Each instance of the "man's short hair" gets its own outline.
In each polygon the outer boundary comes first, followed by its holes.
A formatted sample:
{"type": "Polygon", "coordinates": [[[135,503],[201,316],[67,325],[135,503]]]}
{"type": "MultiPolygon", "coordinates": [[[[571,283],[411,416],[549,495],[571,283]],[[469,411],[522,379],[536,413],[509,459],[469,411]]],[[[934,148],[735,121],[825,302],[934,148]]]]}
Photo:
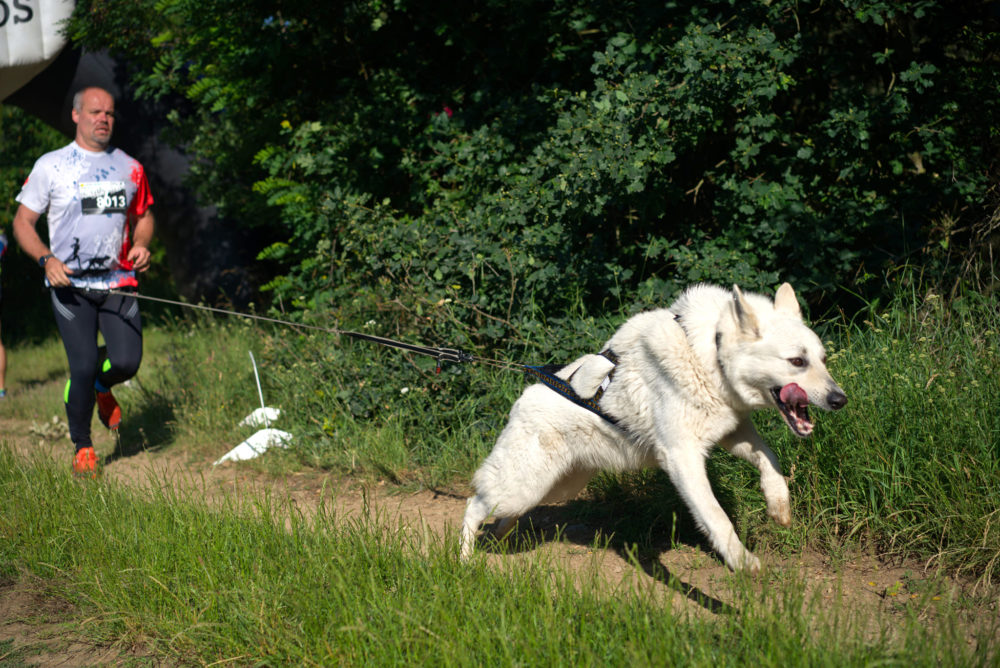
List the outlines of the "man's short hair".
{"type": "Polygon", "coordinates": [[[114,95],[109,91],[100,86],[86,86],[76,92],[73,97],[72,106],[77,112],[82,111],[82,99],[83,95],[87,90],[96,89],[101,90],[108,94],[114,102],[114,95]]]}

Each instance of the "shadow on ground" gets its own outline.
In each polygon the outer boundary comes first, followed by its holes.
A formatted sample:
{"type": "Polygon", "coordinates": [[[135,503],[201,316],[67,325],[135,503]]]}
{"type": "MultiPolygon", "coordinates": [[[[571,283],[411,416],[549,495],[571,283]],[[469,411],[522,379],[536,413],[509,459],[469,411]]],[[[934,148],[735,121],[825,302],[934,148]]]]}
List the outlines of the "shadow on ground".
{"type": "Polygon", "coordinates": [[[175,414],[167,398],[141,390],[142,400],[123,421],[116,438],[114,450],[105,457],[103,464],[107,465],[119,459],[135,456],[145,451],[156,451],[174,441],[175,433],[175,414]]]}
{"type": "MultiPolygon", "coordinates": [[[[539,506],[520,518],[515,528],[503,537],[496,537],[495,532],[499,521],[484,525],[477,541],[477,550],[496,554],[529,552],[548,542],[564,540],[586,548],[593,546],[614,551],[623,560],[652,578],[715,614],[732,613],[734,608],[680,578],[663,563],[659,555],[682,546],[697,548],[717,558],[667,479],[663,476],[640,482],[637,486],[627,483],[623,486],[613,482],[610,489],[600,487],[594,498],[580,499],[556,506],[539,506]]],[[[734,499],[723,491],[716,495],[731,518],[734,499]]]]}

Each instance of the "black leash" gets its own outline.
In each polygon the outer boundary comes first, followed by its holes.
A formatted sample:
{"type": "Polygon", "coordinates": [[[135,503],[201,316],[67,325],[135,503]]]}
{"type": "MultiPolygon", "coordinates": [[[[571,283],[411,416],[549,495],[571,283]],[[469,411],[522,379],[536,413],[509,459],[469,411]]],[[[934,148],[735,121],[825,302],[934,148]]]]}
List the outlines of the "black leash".
{"type": "Polygon", "coordinates": [[[566,365],[553,365],[533,366],[476,356],[454,348],[422,346],[358,332],[301,323],[263,316],[144,295],[137,292],[109,289],[108,294],[135,298],[216,313],[350,337],[435,358],[437,362],[436,372],[440,373],[442,362],[463,363],[479,362],[505,369],[517,368],[574,403],[596,414],[613,425],[618,426],[618,420],[600,409],[599,401],[614,374],[619,358],[610,350],[599,353],[614,365],[595,395],[589,399],[579,396],[568,382],[554,375],[566,365]]]}
{"type": "Polygon", "coordinates": [[[442,362],[451,362],[456,363],[473,362],[477,360],[475,356],[457,349],[441,347],[426,347],[385,338],[356,332],[341,330],[333,330],[340,334],[360,340],[365,340],[387,346],[433,357],[438,361],[438,373],[442,362]]]}
{"type": "Polygon", "coordinates": [[[438,372],[442,362],[464,363],[476,361],[478,358],[466,352],[453,348],[420,346],[387,338],[352,331],[301,323],[196,304],[148,296],[137,292],[109,289],[106,293],[126,297],[133,297],[150,301],[261,321],[293,327],[346,336],[432,357],[438,361],[438,372]]]}

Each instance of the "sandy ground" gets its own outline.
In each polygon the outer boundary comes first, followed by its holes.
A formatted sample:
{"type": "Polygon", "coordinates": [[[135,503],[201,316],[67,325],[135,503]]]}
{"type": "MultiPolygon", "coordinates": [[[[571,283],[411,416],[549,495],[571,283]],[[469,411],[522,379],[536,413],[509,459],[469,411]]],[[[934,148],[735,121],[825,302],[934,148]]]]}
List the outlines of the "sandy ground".
{"type": "MultiPolygon", "coordinates": [[[[229,443],[210,455],[200,457],[173,445],[155,452],[139,451],[106,460],[102,475],[126,486],[141,488],[153,481],[196,492],[210,501],[230,496],[247,499],[266,493],[274,500],[287,499],[308,518],[323,499],[332,500],[338,519],[374,512],[382,522],[400,523],[423,536],[458,531],[466,501],[460,493],[428,491],[404,492],[392,484],[376,483],[363,488],[316,470],[273,476],[252,463],[212,465],[214,460],[234,445],[229,443]]],[[[668,548],[637,567],[619,550],[593,548],[595,537],[602,534],[602,527],[567,523],[563,506],[541,507],[520,522],[518,533],[530,547],[492,554],[484,543],[487,558],[501,569],[520,560],[544,558],[582,579],[598,574],[612,587],[651,590],[667,604],[708,617],[732,609],[732,576],[716,557],[697,544],[668,548]]],[[[967,596],[972,584],[925,573],[921,563],[886,565],[874,555],[854,555],[835,564],[822,554],[808,552],[788,557],[758,552],[767,570],[760,578],[761,587],[790,570],[804,578],[813,594],[856,611],[872,634],[892,624],[893,616],[914,613],[931,623],[934,613],[926,595],[928,585],[936,588],[935,595],[946,600],[978,600],[982,610],[970,610],[970,620],[982,614],[997,615],[996,597],[967,596]]],[[[78,612],[46,592],[45,583],[26,578],[0,583],[0,666],[8,653],[31,666],[86,666],[128,663],[159,664],[143,647],[94,646],[72,630],[87,622],[78,612]]],[[[30,422],[6,419],[0,413],[0,435],[22,456],[47,456],[69,467],[71,445],[67,438],[43,439],[30,422]]],[[[99,427],[95,432],[97,451],[105,457],[115,449],[111,437],[99,427]]]]}

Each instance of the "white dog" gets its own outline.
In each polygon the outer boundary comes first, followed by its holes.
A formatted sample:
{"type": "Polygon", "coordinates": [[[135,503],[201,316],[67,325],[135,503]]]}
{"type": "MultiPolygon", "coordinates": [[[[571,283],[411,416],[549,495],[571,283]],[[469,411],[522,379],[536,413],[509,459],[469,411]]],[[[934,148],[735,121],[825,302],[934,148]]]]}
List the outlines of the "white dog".
{"type": "Polygon", "coordinates": [[[814,428],[807,411],[809,402],[827,410],[839,410],[848,399],[826,369],[824,348],[818,336],[804,324],[793,288],[787,283],[778,288],[775,299],[703,284],[686,290],[670,308],[638,314],[627,321],[605,345],[606,354],[583,356],[554,374],[579,396],[592,401],[589,409],[541,383],[529,386],[512,407],[509,421],[472,481],[477,494],[469,499],[462,529],[462,557],[471,556],[478,527],[491,514],[501,519],[497,533],[503,536],[520,516],[539,504],[573,498],[600,469],[619,471],[654,466],[663,467],[685,501],[699,527],[730,568],[757,571],[761,562],[739,541],[732,524],[711,490],[704,460],[716,443],[758,467],[769,516],[784,527],[791,524],[789,492],[776,457],[749,420],[753,410],[777,408],[794,434],[807,437],[814,428]]]}

